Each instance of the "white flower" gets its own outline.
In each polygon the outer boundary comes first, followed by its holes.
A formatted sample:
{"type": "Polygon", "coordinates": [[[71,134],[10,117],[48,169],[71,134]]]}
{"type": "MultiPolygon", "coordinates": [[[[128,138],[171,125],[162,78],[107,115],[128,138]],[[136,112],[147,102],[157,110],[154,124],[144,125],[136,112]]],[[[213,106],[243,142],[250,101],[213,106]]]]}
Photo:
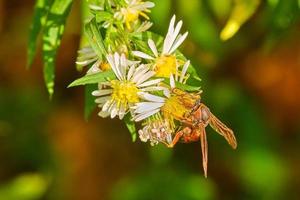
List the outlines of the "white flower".
{"type": "Polygon", "coordinates": [[[87,74],[92,74],[108,70],[110,67],[106,61],[101,60],[91,47],[85,47],[81,49],[78,52],[79,55],[76,62],[77,66],[78,66],[81,68],[92,65],[87,72],[87,74]]]}
{"type": "Polygon", "coordinates": [[[172,143],[172,134],[173,132],[169,125],[168,121],[162,119],[158,119],[160,120],[149,121],[143,128],[138,131],[140,140],[143,142],[147,142],[149,140],[151,145],[153,146],[158,144],[160,142],[165,144],[168,145],[172,143]]]}
{"type": "Polygon", "coordinates": [[[185,32],[183,35],[179,34],[180,31],[183,23],[180,21],[175,25],[176,16],[174,15],[171,20],[169,25],[168,32],[164,40],[163,48],[161,52],[158,52],[158,51],[157,47],[152,39],[148,39],[148,45],[153,54],[154,55],[149,55],[143,52],[139,51],[133,51],[133,54],[138,57],[148,60],[150,60],[154,62],[154,69],[159,77],[168,77],[172,74],[175,74],[180,65],[180,64],[174,53],[179,46],[183,43],[186,38],[189,32],[185,32]]]}
{"type": "Polygon", "coordinates": [[[137,22],[140,15],[147,19],[148,21],[149,17],[145,14],[150,12],[150,10],[149,9],[154,7],[156,5],[152,2],[148,2],[150,1],[144,2],[141,0],[125,0],[126,4],[127,4],[126,7],[122,7],[119,11],[114,14],[114,17],[119,20],[122,20],[124,24],[125,23],[127,28],[130,30],[132,29],[131,24],[137,22]]]}
{"type": "Polygon", "coordinates": [[[107,56],[107,60],[115,75],[118,78],[101,84],[104,85],[109,89],[104,89],[100,88],[92,93],[93,95],[98,97],[96,101],[103,110],[98,114],[103,117],[107,117],[109,114],[113,118],[118,115],[121,120],[127,112],[132,109],[135,103],[140,102],[140,94],[147,94],[152,91],[162,90],[162,88],[156,85],[162,81],[162,79],[149,80],[154,76],[155,72],[151,71],[148,65],[144,65],[142,64],[137,66],[137,62],[128,61],[123,53],[120,57],[119,53],[115,53],[114,55],[111,54],[107,56]]]}
{"type": "MultiPolygon", "coordinates": [[[[159,96],[146,93],[140,93],[140,95],[145,101],[136,103],[134,114],[135,114],[134,119],[136,122],[141,121],[161,111],[161,110],[165,105],[168,100],[171,99],[171,95],[169,90],[165,89],[164,92],[165,97],[161,97],[159,96]]],[[[182,71],[180,77],[176,76],[174,77],[171,73],[170,78],[170,87],[172,91],[176,86],[175,81],[182,83],[185,81],[185,75],[189,66],[190,62],[188,61],[187,61],[184,66],[182,71]]],[[[179,111],[177,112],[182,112],[183,109],[178,105],[172,106],[174,105],[171,105],[171,108],[174,108],[174,112],[179,111]]],[[[172,104],[172,102],[173,101],[169,101],[171,102],[170,104],[172,104]]],[[[178,74],[177,72],[174,74],[178,74]]]]}

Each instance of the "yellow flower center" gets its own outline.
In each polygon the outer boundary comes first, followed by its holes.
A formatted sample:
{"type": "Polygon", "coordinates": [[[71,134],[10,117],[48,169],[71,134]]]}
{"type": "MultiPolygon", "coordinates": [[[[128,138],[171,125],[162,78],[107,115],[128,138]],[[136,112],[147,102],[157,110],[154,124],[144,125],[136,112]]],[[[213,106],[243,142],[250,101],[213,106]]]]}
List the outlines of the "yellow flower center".
{"type": "Polygon", "coordinates": [[[104,62],[105,63],[101,63],[99,67],[102,71],[106,71],[112,68],[110,66],[108,63],[104,62]]]}
{"type": "Polygon", "coordinates": [[[156,59],[156,64],[154,69],[156,73],[156,76],[160,77],[164,77],[169,78],[171,74],[176,74],[176,61],[177,61],[175,56],[171,55],[162,55],[156,59]]]}
{"type": "Polygon", "coordinates": [[[167,99],[164,105],[161,110],[166,118],[174,118],[178,120],[183,119],[185,115],[185,114],[188,110],[187,109],[182,103],[180,100],[179,96],[171,96],[171,97],[167,99]]]}
{"type": "Polygon", "coordinates": [[[145,12],[144,12],[140,11],[136,9],[130,8],[122,8],[122,10],[121,11],[124,17],[126,26],[130,31],[131,29],[131,23],[133,23],[137,21],[140,15],[144,17],[145,19],[149,20],[149,18],[146,13],[144,13],[146,12],[150,12],[147,8],[145,11],[145,12]]]}
{"type": "Polygon", "coordinates": [[[127,8],[127,9],[124,10],[124,15],[125,21],[126,23],[130,23],[136,21],[138,19],[139,15],[140,12],[136,10],[127,8]]]}
{"type": "Polygon", "coordinates": [[[112,99],[116,100],[118,102],[118,106],[122,105],[126,105],[128,103],[135,103],[139,101],[139,99],[138,94],[139,90],[133,82],[127,81],[112,80],[111,82],[111,86],[113,89],[112,95],[112,99]]]}

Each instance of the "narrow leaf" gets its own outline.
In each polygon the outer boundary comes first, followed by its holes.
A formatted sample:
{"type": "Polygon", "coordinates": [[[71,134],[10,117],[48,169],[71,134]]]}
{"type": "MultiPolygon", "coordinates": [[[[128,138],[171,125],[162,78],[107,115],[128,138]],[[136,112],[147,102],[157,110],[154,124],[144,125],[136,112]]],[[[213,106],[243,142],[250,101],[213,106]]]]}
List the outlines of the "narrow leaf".
{"type": "Polygon", "coordinates": [[[78,79],[71,83],[68,87],[80,86],[81,85],[93,84],[103,82],[109,79],[114,79],[116,78],[115,75],[112,70],[109,70],[107,71],[94,74],[87,75],[83,77],[78,79]]]}
{"type": "Polygon", "coordinates": [[[95,97],[91,95],[92,92],[96,90],[97,90],[97,84],[89,84],[91,85],[86,85],[85,88],[85,98],[84,113],[85,119],[88,120],[90,116],[96,107],[95,98],[95,97]]]}
{"type": "Polygon", "coordinates": [[[232,11],[228,21],[223,29],[220,34],[220,38],[224,41],[228,40],[229,39],[235,35],[243,24],[249,19],[250,19],[257,9],[259,5],[261,0],[235,0],[235,4],[232,11]]]}
{"type": "Polygon", "coordinates": [[[124,118],[124,123],[125,121],[126,126],[128,129],[131,135],[133,143],[134,142],[135,142],[137,137],[137,133],[134,121],[132,121],[132,117],[130,113],[129,113],[127,114],[126,114],[124,118]]]}
{"type": "Polygon", "coordinates": [[[35,6],[34,12],[33,19],[30,29],[28,42],[27,57],[27,68],[30,68],[34,59],[36,53],[37,43],[38,38],[39,34],[42,30],[46,20],[51,4],[52,6],[53,0],[37,0],[35,6]]]}
{"type": "Polygon", "coordinates": [[[70,10],[72,4],[72,0],[55,0],[52,5],[47,17],[47,19],[43,33],[43,50],[44,72],[44,77],[47,89],[51,99],[51,97],[54,91],[55,63],[56,56],[59,45],[60,47],[61,40],[65,27],[65,22],[70,10]]]}
{"type": "Polygon", "coordinates": [[[102,58],[103,55],[107,55],[107,52],[104,44],[103,39],[101,35],[99,29],[98,31],[97,24],[95,18],[92,19],[92,20],[85,25],[85,32],[89,42],[92,47],[96,53],[99,57],[100,58],[102,58]]]}

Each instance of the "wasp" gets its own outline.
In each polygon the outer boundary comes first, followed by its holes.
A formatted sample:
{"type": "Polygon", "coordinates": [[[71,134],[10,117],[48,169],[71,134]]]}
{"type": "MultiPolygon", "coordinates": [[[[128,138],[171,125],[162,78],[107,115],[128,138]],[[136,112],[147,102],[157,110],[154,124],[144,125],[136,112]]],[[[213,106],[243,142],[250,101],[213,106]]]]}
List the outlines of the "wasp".
{"type": "Polygon", "coordinates": [[[199,141],[201,142],[202,156],[202,163],[205,177],[207,177],[208,153],[208,149],[207,138],[205,128],[209,125],[218,133],[226,139],[229,144],[233,149],[237,149],[237,143],[233,131],[220,121],[216,116],[212,114],[210,110],[206,105],[201,102],[200,92],[196,94],[187,93],[178,89],[173,89],[172,91],[173,95],[177,95],[183,105],[185,105],[190,111],[183,117],[179,120],[182,124],[182,128],[176,132],[172,142],[166,145],[171,148],[175,146],[177,142],[189,143],[199,141]]]}

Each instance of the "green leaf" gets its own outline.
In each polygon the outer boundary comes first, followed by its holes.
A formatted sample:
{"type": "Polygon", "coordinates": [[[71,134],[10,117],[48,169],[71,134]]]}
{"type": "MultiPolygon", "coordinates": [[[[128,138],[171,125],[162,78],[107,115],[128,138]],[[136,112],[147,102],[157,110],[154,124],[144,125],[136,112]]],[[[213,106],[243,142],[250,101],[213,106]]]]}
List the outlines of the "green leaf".
{"type": "Polygon", "coordinates": [[[72,4],[72,0],[55,0],[52,5],[48,14],[47,19],[43,33],[43,45],[42,49],[43,49],[44,72],[44,77],[47,89],[51,99],[54,90],[54,81],[55,73],[54,75],[55,67],[55,61],[58,48],[60,46],[61,40],[65,27],[65,22],[70,10],[72,4]]]}
{"type": "Polygon", "coordinates": [[[40,32],[41,32],[46,21],[47,15],[51,6],[53,2],[53,0],[37,0],[35,6],[34,12],[33,19],[30,29],[28,42],[27,57],[27,68],[30,68],[34,59],[36,53],[37,43],[38,37],[40,32]]]}
{"type": "Polygon", "coordinates": [[[240,28],[246,21],[250,19],[257,9],[259,5],[261,0],[235,0],[235,4],[232,11],[228,21],[223,29],[220,34],[220,38],[224,41],[228,40],[236,34],[240,28]]]}
{"type": "Polygon", "coordinates": [[[97,55],[99,56],[99,59],[101,59],[103,55],[107,55],[107,52],[104,44],[103,39],[98,28],[97,27],[96,19],[94,17],[92,20],[85,25],[85,32],[89,42],[92,47],[97,55]]]}
{"type": "Polygon", "coordinates": [[[84,115],[86,120],[88,120],[90,116],[96,107],[95,98],[91,93],[96,90],[97,90],[97,84],[90,84],[85,86],[85,96],[84,111],[84,115]]]}
{"type": "Polygon", "coordinates": [[[42,199],[48,191],[50,183],[49,181],[49,177],[47,177],[41,174],[36,174],[27,173],[19,175],[15,178],[4,184],[2,183],[0,187],[0,199],[3,200],[27,200],[42,199]]]}
{"type": "Polygon", "coordinates": [[[112,18],[112,14],[108,12],[102,11],[98,11],[96,14],[96,19],[97,23],[100,23],[105,21],[113,19],[112,18]]]}
{"type": "MultiPolygon", "coordinates": [[[[196,92],[200,91],[201,87],[199,86],[194,86],[181,83],[177,81],[175,83],[176,88],[177,88],[184,91],[191,92],[196,92]]],[[[169,78],[165,78],[165,80],[163,82],[169,85],[170,85],[170,80],[169,78]]]]}
{"type": "Polygon", "coordinates": [[[132,121],[132,117],[130,113],[126,114],[124,118],[124,123],[125,121],[126,126],[128,129],[132,137],[132,141],[135,142],[137,137],[137,133],[134,121],[132,121]]]}
{"type": "Polygon", "coordinates": [[[107,71],[94,74],[87,75],[83,77],[78,79],[71,83],[68,87],[80,86],[81,85],[93,84],[103,82],[109,79],[116,79],[116,77],[112,70],[109,70],[107,71]]]}
{"type": "Polygon", "coordinates": [[[200,86],[193,86],[185,84],[179,83],[181,82],[176,82],[175,84],[177,88],[188,92],[199,92],[201,88],[200,86]]]}

